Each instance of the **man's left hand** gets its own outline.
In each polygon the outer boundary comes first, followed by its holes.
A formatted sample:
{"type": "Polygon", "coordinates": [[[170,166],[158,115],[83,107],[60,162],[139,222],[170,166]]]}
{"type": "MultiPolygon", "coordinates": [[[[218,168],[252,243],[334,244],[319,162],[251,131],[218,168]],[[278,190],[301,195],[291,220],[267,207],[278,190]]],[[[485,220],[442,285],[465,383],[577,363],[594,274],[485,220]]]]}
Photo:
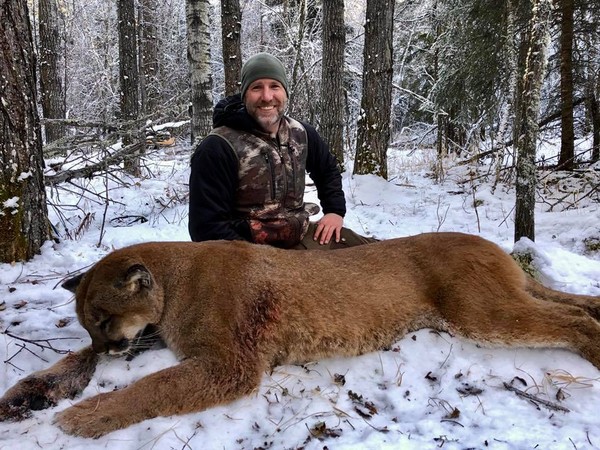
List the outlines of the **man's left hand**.
{"type": "Polygon", "coordinates": [[[335,242],[339,242],[341,237],[341,231],[343,224],[343,217],[334,213],[325,214],[318,222],[316,230],[313,238],[316,242],[318,240],[320,245],[329,244],[331,238],[335,236],[335,242]]]}

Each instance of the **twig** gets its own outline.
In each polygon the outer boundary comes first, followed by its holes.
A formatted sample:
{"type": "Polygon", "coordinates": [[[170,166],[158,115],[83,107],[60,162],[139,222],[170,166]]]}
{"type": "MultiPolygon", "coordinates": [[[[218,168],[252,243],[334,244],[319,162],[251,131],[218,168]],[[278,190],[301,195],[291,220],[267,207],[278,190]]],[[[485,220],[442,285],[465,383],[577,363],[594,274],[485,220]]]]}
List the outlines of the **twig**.
{"type": "Polygon", "coordinates": [[[182,450],[186,448],[190,449],[188,450],[193,450],[189,443],[198,433],[198,428],[196,428],[191,436],[190,436],[185,440],[179,437],[175,431],[173,431],[175,435],[183,444],[182,450]]]}
{"type": "MultiPolygon", "coordinates": [[[[146,446],[151,444],[150,448],[154,448],[154,447],[159,440],[169,432],[172,431],[174,432],[175,429],[179,423],[179,421],[178,421],[163,431],[161,432],[156,436],[143,443],[141,446],[137,447],[137,449],[135,450],[140,450],[146,446]]],[[[181,440],[177,434],[175,433],[176,437],[181,440]]]]}
{"type": "Polygon", "coordinates": [[[440,364],[439,369],[442,369],[444,365],[445,365],[449,358],[452,352],[453,348],[453,344],[450,344],[450,348],[446,357],[442,363],[440,364]]]}
{"type": "Polygon", "coordinates": [[[104,207],[101,226],[99,237],[99,240],[97,244],[98,249],[101,246],[105,231],[106,220],[108,209],[110,203],[109,194],[109,190],[108,173],[105,173],[104,179],[105,187],[105,192],[104,207]]]}
{"type": "Polygon", "coordinates": [[[451,419],[441,419],[441,422],[447,422],[452,423],[456,425],[458,425],[464,428],[465,426],[459,422],[455,420],[451,419]]]}
{"type": "Polygon", "coordinates": [[[51,343],[53,341],[66,340],[70,340],[81,339],[78,337],[50,338],[44,339],[29,339],[14,335],[6,330],[1,333],[12,338],[23,342],[32,344],[42,349],[48,349],[53,351],[59,354],[68,354],[71,350],[64,350],[58,349],[53,347],[51,343]]]}
{"type": "Polygon", "coordinates": [[[78,169],[65,170],[54,175],[49,175],[45,176],[45,185],[48,186],[54,185],[76,178],[92,177],[94,173],[105,170],[110,165],[119,163],[126,159],[135,157],[135,154],[143,148],[144,143],[136,142],[120,149],[112,155],[100,161],[78,169]]]}
{"type": "MultiPolygon", "coordinates": [[[[586,194],[580,197],[577,201],[570,204],[571,205],[566,206],[564,210],[569,210],[577,204],[575,203],[579,202],[587,197],[591,196],[592,194],[600,189],[600,183],[594,185],[586,194]]],[[[557,204],[553,205],[551,206],[553,207],[557,204]]]]}
{"type": "Polygon", "coordinates": [[[529,394],[505,382],[503,384],[506,390],[508,390],[516,393],[516,395],[529,400],[536,404],[540,404],[551,410],[565,412],[570,412],[570,410],[562,406],[558,405],[554,403],[540,398],[531,394],[529,394]]]}
{"type": "Polygon", "coordinates": [[[438,197],[437,205],[436,210],[436,214],[438,222],[437,231],[439,232],[442,226],[446,220],[449,209],[449,205],[445,210],[443,215],[440,215],[441,201],[441,197],[438,197]]]}
{"type": "Polygon", "coordinates": [[[24,344],[16,344],[19,349],[19,350],[6,360],[4,362],[5,364],[9,364],[18,369],[18,370],[22,370],[23,369],[19,368],[12,363],[12,360],[24,350],[30,353],[41,360],[46,363],[48,363],[48,361],[35,353],[31,350],[24,344]]]}
{"type": "Polygon", "coordinates": [[[481,228],[480,219],[478,211],[478,204],[475,193],[476,193],[476,188],[472,181],[471,185],[472,189],[471,188],[472,196],[473,206],[476,216],[477,223],[478,227],[478,232],[481,233],[481,228]]]}

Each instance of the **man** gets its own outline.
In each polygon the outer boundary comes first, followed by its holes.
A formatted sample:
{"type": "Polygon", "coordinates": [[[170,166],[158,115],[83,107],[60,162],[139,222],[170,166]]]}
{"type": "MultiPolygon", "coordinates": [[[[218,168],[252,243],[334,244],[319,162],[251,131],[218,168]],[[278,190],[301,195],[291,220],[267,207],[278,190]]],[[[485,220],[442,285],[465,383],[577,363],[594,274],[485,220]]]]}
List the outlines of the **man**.
{"type": "Polygon", "coordinates": [[[342,226],[346,210],[340,175],[335,159],[322,139],[311,125],[297,121],[285,115],[288,98],[288,85],[284,67],[278,59],[268,53],[260,53],[250,58],[242,68],[241,93],[222,100],[217,104],[213,116],[214,129],[197,147],[191,160],[189,230],[193,242],[218,239],[242,240],[284,248],[303,249],[311,248],[332,249],[368,243],[376,240],[362,237],[342,226]],[[306,171],[314,181],[324,215],[317,223],[309,222],[309,216],[319,212],[318,205],[303,203],[306,171]]]}

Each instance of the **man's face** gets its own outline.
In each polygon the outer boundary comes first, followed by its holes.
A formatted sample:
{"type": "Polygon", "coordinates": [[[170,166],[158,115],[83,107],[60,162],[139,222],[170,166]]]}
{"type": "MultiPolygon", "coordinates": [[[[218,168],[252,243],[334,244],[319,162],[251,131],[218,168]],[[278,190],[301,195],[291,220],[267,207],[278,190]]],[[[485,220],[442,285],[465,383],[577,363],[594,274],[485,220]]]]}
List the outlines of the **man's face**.
{"type": "Polygon", "coordinates": [[[245,94],[244,101],[248,112],[258,123],[264,130],[272,134],[277,132],[280,120],[283,116],[287,107],[287,95],[282,83],[273,79],[263,78],[256,80],[250,84],[245,94]]]}

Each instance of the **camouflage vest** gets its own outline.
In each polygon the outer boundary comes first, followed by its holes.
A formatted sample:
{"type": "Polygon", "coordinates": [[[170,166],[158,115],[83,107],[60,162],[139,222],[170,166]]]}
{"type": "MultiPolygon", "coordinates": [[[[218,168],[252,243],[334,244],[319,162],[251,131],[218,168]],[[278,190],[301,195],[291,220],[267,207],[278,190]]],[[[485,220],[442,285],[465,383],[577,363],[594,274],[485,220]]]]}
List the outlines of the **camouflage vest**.
{"type": "MultiPolygon", "coordinates": [[[[262,220],[283,219],[300,214],[305,216],[303,199],[305,187],[305,175],[307,152],[307,133],[301,123],[286,116],[282,121],[275,139],[267,135],[262,136],[224,126],[213,129],[211,134],[219,136],[227,142],[237,156],[239,183],[236,194],[236,211],[239,218],[262,220]]],[[[315,214],[314,209],[308,214],[315,214]]]]}

